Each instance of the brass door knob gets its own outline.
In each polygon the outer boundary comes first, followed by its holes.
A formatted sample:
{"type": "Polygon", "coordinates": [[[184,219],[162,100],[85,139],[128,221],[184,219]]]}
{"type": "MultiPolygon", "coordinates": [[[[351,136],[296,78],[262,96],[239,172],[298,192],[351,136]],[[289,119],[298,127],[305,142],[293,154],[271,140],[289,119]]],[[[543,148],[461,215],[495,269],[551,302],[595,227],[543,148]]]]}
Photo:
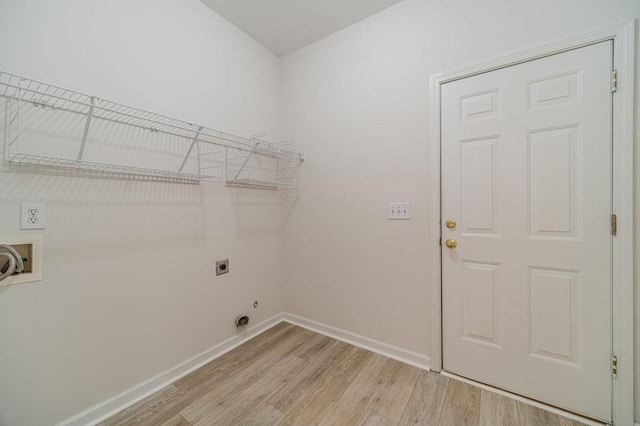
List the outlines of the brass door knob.
{"type": "Polygon", "coordinates": [[[454,219],[450,219],[446,220],[445,224],[448,229],[453,229],[456,227],[457,223],[454,219]]]}
{"type": "Polygon", "coordinates": [[[457,247],[457,241],[454,239],[450,239],[446,240],[445,244],[448,248],[452,249],[457,247]]]}

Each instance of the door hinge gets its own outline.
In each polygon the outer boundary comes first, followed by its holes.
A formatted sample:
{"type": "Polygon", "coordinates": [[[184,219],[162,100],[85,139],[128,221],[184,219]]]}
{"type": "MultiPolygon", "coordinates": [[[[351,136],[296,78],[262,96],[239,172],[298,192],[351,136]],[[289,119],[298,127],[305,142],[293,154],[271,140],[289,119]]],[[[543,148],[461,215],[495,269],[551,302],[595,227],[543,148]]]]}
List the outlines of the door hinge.
{"type": "Polygon", "coordinates": [[[612,356],[612,375],[614,378],[617,377],[617,365],[618,363],[617,356],[613,355],[615,356],[612,356]]]}
{"type": "Polygon", "coordinates": [[[611,234],[614,236],[618,235],[617,234],[617,216],[616,214],[612,214],[611,217],[611,234]]]}
{"type": "Polygon", "coordinates": [[[617,91],[618,80],[617,79],[617,70],[613,70],[611,74],[611,92],[614,93],[617,91]]]}
{"type": "Polygon", "coordinates": [[[442,246],[442,238],[440,238],[439,241],[439,245],[442,246]]]}

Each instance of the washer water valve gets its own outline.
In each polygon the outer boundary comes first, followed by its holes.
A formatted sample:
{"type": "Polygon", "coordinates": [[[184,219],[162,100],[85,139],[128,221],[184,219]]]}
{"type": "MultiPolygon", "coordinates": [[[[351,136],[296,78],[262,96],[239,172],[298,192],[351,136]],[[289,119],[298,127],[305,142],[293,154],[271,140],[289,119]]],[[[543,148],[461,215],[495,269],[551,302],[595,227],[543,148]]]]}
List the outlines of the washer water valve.
{"type": "Polygon", "coordinates": [[[24,260],[22,256],[16,251],[14,247],[4,244],[0,244],[0,259],[4,259],[4,261],[0,266],[0,281],[5,279],[14,274],[18,274],[24,272],[24,260]]]}

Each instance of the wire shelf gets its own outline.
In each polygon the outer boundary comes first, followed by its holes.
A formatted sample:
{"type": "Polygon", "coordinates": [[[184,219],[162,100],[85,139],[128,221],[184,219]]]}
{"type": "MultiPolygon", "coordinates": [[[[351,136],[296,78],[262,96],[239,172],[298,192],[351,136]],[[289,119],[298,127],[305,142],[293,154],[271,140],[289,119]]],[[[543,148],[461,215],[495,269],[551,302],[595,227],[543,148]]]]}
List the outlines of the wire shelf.
{"type": "Polygon", "coordinates": [[[0,116],[4,116],[4,162],[13,167],[28,166],[30,170],[38,169],[42,172],[68,170],[76,174],[109,175],[125,178],[149,178],[190,183],[208,180],[262,189],[289,188],[297,186],[297,177],[290,173],[292,163],[296,172],[303,160],[302,154],[258,138],[246,138],[85,94],[0,71],[0,116]]]}
{"type": "Polygon", "coordinates": [[[65,170],[69,171],[71,176],[74,172],[81,172],[85,171],[94,176],[103,174],[114,175],[118,175],[124,178],[152,178],[149,180],[155,180],[178,181],[186,183],[197,183],[202,180],[215,180],[214,176],[209,175],[174,172],[163,170],[145,168],[102,163],[80,160],[74,160],[36,155],[16,153],[8,161],[10,166],[25,166],[45,170],[50,167],[55,174],[64,174],[65,170]]]}
{"type": "Polygon", "coordinates": [[[281,182],[264,180],[245,178],[234,180],[228,180],[227,183],[228,186],[242,187],[246,188],[249,187],[259,187],[263,189],[267,189],[276,190],[282,188],[287,188],[292,189],[297,187],[297,185],[289,182],[281,182]]]}

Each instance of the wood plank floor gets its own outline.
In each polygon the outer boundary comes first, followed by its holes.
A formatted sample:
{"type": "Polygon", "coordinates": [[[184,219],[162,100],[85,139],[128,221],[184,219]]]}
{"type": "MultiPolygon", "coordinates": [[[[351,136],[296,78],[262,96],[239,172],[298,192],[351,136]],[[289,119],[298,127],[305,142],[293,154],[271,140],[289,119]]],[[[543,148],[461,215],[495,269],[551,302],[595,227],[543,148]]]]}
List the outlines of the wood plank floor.
{"type": "Polygon", "coordinates": [[[176,382],[105,421],[101,425],[199,426],[204,425],[410,425],[553,425],[573,426],[582,424],[537,408],[434,373],[425,371],[287,323],[281,323],[176,382]]]}

